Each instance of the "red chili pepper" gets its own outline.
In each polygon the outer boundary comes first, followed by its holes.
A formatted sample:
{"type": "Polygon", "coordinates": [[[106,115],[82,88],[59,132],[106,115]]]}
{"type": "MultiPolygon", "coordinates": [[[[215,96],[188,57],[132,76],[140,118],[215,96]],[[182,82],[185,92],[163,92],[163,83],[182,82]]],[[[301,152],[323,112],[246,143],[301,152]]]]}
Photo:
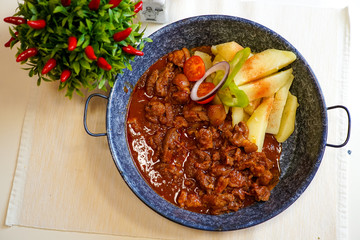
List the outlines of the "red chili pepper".
{"type": "Polygon", "coordinates": [[[127,54],[142,56],[145,54],[141,51],[136,49],[130,45],[127,46],[122,48],[124,52],[129,53],[127,54]]]}
{"type": "Polygon", "coordinates": [[[122,0],[110,0],[109,3],[110,4],[114,5],[111,7],[110,6],[111,9],[116,7],[120,4],[122,0]]]}
{"type": "Polygon", "coordinates": [[[72,5],[71,4],[71,0],[61,0],[62,5],[65,7],[72,5]]]}
{"type": "Polygon", "coordinates": [[[66,69],[61,73],[60,80],[62,82],[64,82],[68,80],[71,75],[71,71],[67,69],[66,69]]]}
{"type": "Polygon", "coordinates": [[[134,12],[137,13],[141,10],[143,9],[143,3],[144,2],[140,1],[134,6],[134,12]]]}
{"type": "MultiPolygon", "coordinates": [[[[12,37],[11,37],[8,42],[7,42],[3,45],[6,47],[10,47],[12,42],[14,41],[18,41],[16,38],[12,37]]],[[[15,35],[18,36],[18,32],[15,32],[15,35]]]]}
{"type": "Polygon", "coordinates": [[[97,61],[97,63],[98,67],[99,67],[107,71],[109,71],[113,68],[112,67],[103,57],[99,57],[97,61]]]}
{"type": "Polygon", "coordinates": [[[97,56],[95,55],[93,47],[89,45],[89,46],[86,47],[84,51],[85,51],[86,56],[91,60],[96,60],[97,58],[97,56]]]}
{"type": "Polygon", "coordinates": [[[8,23],[10,23],[16,25],[24,24],[28,21],[27,20],[21,17],[8,17],[4,18],[4,21],[8,23]]]}
{"type": "Polygon", "coordinates": [[[36,55],[38,52],[39,51],[35,48],[30,48],[26,50],[19,54],[16,60],[16,62],[21,62],[27,60],[27,59],[32,57],[36,55]]]}
{"type": "Polygon", "coordinates": [[[32,28],[37,29],[41,29],[45,28],[46,24],[46,21],[42,19],[38,20],[30,21],[27,21],[27,24],[32,28]]]}
{"type": "Polygon", "coordinates": [[[75,49],[77,46],[77,38],[73,36],[70,36],[68,39],[68,50],[71,51],[75,50],[75,49]]]}
{"type": "Polygon", "coordinates": [[[41,73],[44,75],[51,71],[56,65],[57,63],[55,59],[51,58],[50,58],[44,66],[41,73]]]}
{"type": "Polygon", "coordinates": [[[113,36],[114,41],[118,42],[124,40],[131,34],[132,30],[133,29],[129,27],[129,28],[126,29],[122,31],[115,33],[113,36]]]}
{"type": "Polygon", "coordinates": [[[98,10],[98,9],[100,5],[100,0],[91,0],[88,6],[90,10],[98,10]]]}

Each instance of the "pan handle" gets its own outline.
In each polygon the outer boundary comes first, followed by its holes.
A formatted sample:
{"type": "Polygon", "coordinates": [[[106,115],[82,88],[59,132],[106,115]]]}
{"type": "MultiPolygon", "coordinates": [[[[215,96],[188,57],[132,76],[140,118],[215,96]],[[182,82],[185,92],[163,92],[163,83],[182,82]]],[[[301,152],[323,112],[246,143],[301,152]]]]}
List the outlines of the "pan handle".
{"type": "Polygon", "coordinates": [[[108,134],[106,133],[93,133],[88,129],[87,122],[87,115],[88,107],[90,100],[94,97],[100,97],[108,100],[108,97],[104,95],[96,93],[95,94],[91,94],[87,99],[85,104],[84,115],[83,122],[85,130],[89,135],[95,137],[105,136],[108,134]]]}
{"type": "Polygon", "coordinates": [[[341,144],[335,145],[337,144],[332,144],[326,143],[326,146],[337,148],[340,148],[346,145],[348,142],[350,138],[351,126],[351,119],[349,110],[344,106],[342,105],[336,105],[334,106],[328,107],[327,110],[331,110],[333,109],[340,108],[346,111],[348,120],[348,126],[347,135],[345,141],[341,144]]]}

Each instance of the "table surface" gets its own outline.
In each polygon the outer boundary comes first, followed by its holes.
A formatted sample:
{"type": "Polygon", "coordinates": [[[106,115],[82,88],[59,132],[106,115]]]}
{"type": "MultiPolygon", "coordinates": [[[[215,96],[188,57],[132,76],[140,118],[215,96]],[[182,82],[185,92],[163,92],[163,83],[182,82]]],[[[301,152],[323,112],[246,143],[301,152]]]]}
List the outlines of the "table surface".
{"type": "MultiPolygon", "coordinates": [[[[23,80],[28,78],[27,73],[19,68],[16,63],[8,64],[8,57],[13,56],[1,46],[0,55],[0,65],[2,76],[0,79],[0,108],[1,110],[0,119],[0,207],[1,226],[0,227],[0,239],[23,239],[25,235],[29,239],[125,239],[118,236],[114,236],[68,232],[55,231],[31,228],[19,227],[6,227],[5,224],[6,213],[15,170],[19,144],[20,144],[21,131],[29,94],[29,90],[33,82],[23,80]]],[[[351,26],[351,41],[350,62],[349,83],[350,89],[349,96],[349,100],[346,106],[350,109],[352,117],[352,132],[351,140],[346,148],[351,157],[348,166],[348,201],[349,239],[360,239],[360,229],[358,225],[360,213],[360,190],[359,192],[360,179],[358,176],[358,169],[360,169],[360,154],[355,147],[360,141],[360,128],[356,123],[360,123],[360,113],[358,109],[356,98],[360,85],[358,73],[356,71],[359,62],[358,57],[360,54],[360,46],[354,43],[360,43],[360,15],[355,13],[360,13],[360,2],[356,0],[347,2],[350,6],[351,26]]],[[[0,15],[1,19],[9,15],[13,14],[18,1],[12,1],[0,0],[0,15]]],[[[8,26],[2,22],[0,25],[0,42],[6,42],[8,39],[8,26]]],[[[339,1],[327,1],[323,0],[311,1],[306,0],[305,2],[313,5],[330,6],[334,6],[339,1]]]]}

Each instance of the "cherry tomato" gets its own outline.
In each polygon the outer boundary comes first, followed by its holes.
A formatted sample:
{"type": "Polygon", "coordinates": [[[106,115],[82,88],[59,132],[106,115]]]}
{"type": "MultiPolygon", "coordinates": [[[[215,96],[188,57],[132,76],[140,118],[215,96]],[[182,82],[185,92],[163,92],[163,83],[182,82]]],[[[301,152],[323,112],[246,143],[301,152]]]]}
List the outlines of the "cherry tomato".
{"type": "MultiPolygon", "coordinates": [[[[206,95],[210,92],[215,88],[215,85],[213,83],[209,82],[205,82],[201,83],[198,89],[197,93],[198,97],[202,97],[206,95]]],[[[205,104],[210,102],[214,99],[215,95],[215,94],[210,97],[204,100],[196,102],[200,104],[205,104]]]]}
{"type": "Polygon", "coordinates": [[[205,65],[202,59],[198,56],[193,56],[186,60],[185,62],[183,70],[184,70],[184,73],[187,77],[189,81],[196,81],[200,79],[204,76],[205,72],[205,65]]]}

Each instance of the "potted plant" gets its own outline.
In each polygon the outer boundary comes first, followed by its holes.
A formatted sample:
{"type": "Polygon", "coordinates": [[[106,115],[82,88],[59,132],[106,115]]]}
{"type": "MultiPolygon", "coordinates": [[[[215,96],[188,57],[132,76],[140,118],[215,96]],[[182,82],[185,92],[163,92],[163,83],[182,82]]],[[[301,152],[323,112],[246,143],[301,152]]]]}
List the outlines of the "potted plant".
{"type": "Polygon", "coordinates": [[[37,85],[44,81],[59,81],[59,90],[67,89],[65,96],[71,98],[74,92],[83,97],[83,90],[91,91],[97,88],[105,90],[107,85],[112,87],[117,73],[121,73],[126,68],[131,69],[131,63],[136,55],[141,56],[145,41],[150,42],[149,38],[143,37],[144,32],[140,30],[141,22],[134,21],[137,13],[142,9],[142,1],[134,2],[129,0],[26,0],[19,4],[17,11],[13,16],[5,18],[4,21],[11,24],[10,30],[11,38],[4,46],[11,48],[17,46],[16,61],[28,65],[24,68],[28,71],[30,77],[38,76],[37,85]]]}

